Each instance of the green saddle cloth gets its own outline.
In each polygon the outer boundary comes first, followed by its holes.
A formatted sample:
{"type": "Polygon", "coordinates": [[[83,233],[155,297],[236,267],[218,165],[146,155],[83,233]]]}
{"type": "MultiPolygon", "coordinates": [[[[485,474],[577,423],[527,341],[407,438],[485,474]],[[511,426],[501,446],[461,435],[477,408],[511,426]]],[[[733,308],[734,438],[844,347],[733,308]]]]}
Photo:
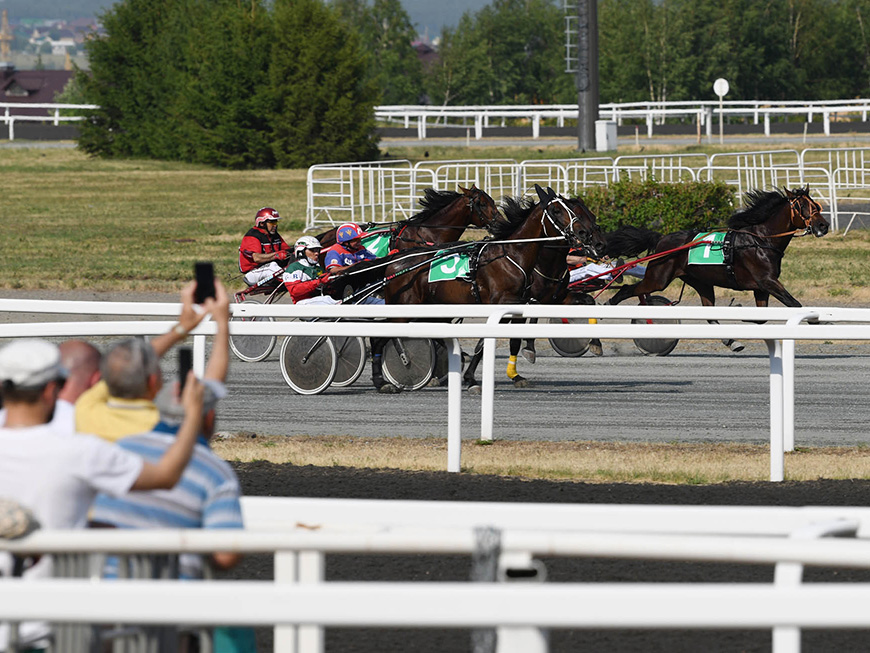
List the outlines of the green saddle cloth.
{"type": "Polygon", "coordinates": [[[448,254],[445,249],[438,252],[429,267],[429,282],[452,280],[459,278],[470,278],[470,255],[466,253],[458,253],[448,254]]]}
{"type": "Polygon", "coordinates": [[[688,264],[693,265],[724,265],[724,241],[726,232],[711,232],[707,233],[700,233],[693,239],[696,241],[703,240],[689,249],[688,264]]]}

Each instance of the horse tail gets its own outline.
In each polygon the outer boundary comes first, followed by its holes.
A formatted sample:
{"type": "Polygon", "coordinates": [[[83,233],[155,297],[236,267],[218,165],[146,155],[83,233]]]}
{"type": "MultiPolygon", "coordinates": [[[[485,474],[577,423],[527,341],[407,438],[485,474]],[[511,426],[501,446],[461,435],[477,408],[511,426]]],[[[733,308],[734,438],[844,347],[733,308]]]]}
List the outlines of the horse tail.
{"type": "Polygon", "coordinates": [[[607,242],[606,254],[611,257],[626,256],[630,257],[637,256],[646,251],[653,249],[662,237],[660,233],[641,227],[625,226],[604,235],[607,242]]]}

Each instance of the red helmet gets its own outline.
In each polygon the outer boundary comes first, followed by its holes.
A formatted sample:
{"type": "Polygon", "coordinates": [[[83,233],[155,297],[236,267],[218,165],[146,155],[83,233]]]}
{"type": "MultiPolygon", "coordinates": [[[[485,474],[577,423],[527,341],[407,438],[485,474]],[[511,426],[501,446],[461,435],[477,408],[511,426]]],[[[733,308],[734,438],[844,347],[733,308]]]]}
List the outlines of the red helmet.
{"type": "Polygon", "coordinates": [[[341,244],[342,244],[362,236],[362,233],[359,227],[353,223],[347,223],[340,225],[336,231],[336,241],[341,244]]]}
{"type": "Polygon", "coordinates": [[[256,213],[254,223],[255,227],[260,227],[264,222],[272,220],[276,221],[280,219],[279,213],[275,209],[268,207],[262,208],[256,213]]]}

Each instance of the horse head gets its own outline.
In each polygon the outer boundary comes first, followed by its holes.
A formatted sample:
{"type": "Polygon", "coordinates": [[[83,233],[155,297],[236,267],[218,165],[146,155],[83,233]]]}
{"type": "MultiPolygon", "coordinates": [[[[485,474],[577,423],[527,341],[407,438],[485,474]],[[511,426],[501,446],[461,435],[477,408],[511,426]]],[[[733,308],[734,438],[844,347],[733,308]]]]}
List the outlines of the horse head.
{"type": "Polygon", "coordinates": [[[569,245],[582,251],[587,255],[597,258],[604,256],[606,246],[606,242],[594,216],[579,198],[571,200],[556,194],[549,186],[546,191],[536,184],[535,189],[543,207],[542,220],[545,235],[551,236],[548,230],[553,228],[566,239],[569,245]]]}
{"type": "Polygon", "coordinates": [[[792,190],[785,190],[791,213],[791,223],[797,229],[804,228],[807,233],[811,233],[816,237],[821,237],[828,233],[830,223],[821,215],[822,207],[809,196],[809,184],[805,187],[792,190]]]}
{"type": "Polygon", "coordinates": [[[467,205],[471,212],[471,223],[480,228],[489,229],[490,225],[501,217],[496,204],[490,195],[473,185],[470,189],[464,188],[460,186],[459,189],[465,197],[467,201],[467,205]]]}

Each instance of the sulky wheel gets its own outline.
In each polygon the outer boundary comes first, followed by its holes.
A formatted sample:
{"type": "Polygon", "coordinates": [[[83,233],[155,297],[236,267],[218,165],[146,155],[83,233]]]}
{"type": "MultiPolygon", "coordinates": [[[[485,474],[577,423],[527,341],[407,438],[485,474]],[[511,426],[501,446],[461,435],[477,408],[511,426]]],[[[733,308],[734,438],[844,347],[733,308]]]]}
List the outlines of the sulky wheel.
{"type": "Polygon", "coordinates": [[[431,379],[435,363],[435,349],[432,341],[428,339],[404,338],[392,338],[385,345],[382,358],[383,377],[394,385],[407,390],[416,390],[425,386],[431,379]]]}
{"type": "MultiPolygon", "coordinates": [[[[640,351],[646,355],[664,356],[672,352],[678,343],[678,339],[662,339],[640,338],[634,340],[635,345],[640,351]]],[[[673,305],[666,297],[654,295],[647,296],[647,305],[657,306],[673,305]]],[[[659,324],[678,324],[679,320],[664,319],[646,320],[633,319],[631,323],[641,323],[643,322],[659,324]]]]}
{"type": "Polygon", "coordinates": [[[289,336],[284,340],[279,357],[282,373],[287,384],[298,394],[310,395],[322,393],[332,382],[336,373],[336,352],[332,339],[322,336],[289,336]]]}
{"type": "MultiPolygon", "coordinates": [[[[587,338],[550,338],[549,342],[554,351],[561,356],[566,357],[579,357],[585,354],[589,350],[591,339],[587,338]]],[[[549,318],[548,323],[553,324],[567,323],[576,324],[587,324],[591,320],[580,318],[549,318]]]]}
{"type": "Polygon", "coordinates": [[[354,383],[362,374],[366,360],[366,348],[364,339],[360,337],[334,336],[331,339],[335,348],[337,358],[335,375],[332,381],[332,385],[338,387],[345,387],[354,383]]]}
{"type": "MultiPolygon", "coordinates": [[[[277,337],[273,335],[230,335],[230,348],[236,356],[243,361],[250,362],[258,362],[269,356],[275,346],[277,337]]],[[[233,315],[230,319],[231,322],[273,322],[273,317],[242,317],[233,315]]],[[[258,300],[246,299],[240,304],[262,304],[258,300]]]]}

